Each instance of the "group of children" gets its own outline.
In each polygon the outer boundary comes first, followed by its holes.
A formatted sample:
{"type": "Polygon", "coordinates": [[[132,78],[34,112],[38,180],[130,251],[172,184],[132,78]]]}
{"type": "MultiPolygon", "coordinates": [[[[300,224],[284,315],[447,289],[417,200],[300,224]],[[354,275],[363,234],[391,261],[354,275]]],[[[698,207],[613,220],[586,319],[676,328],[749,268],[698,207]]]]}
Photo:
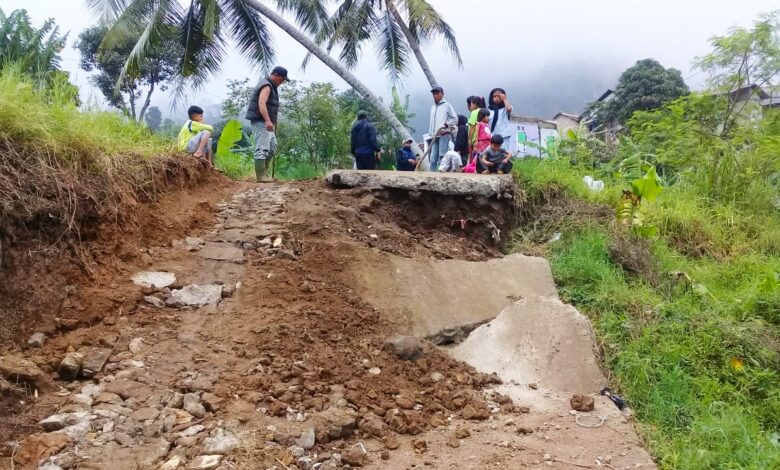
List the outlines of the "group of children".
{"type": "Polygon", "coordinates": [[[470,113],[469,119],[462,115],[458,116],[458,129],[454,144],[454,150],[447,152],[439,163],[438,172],[456,172],[490,174],[505,174],[512,171],[512,155],[507,151],[506,138],[503,134],[508,134],[504,128],[508,126],[508,119],[512,109],[503,89],[496,89],[491,92],[491,105],[489,109],[483,97],[471,96],[466,100],[470,113]]]}

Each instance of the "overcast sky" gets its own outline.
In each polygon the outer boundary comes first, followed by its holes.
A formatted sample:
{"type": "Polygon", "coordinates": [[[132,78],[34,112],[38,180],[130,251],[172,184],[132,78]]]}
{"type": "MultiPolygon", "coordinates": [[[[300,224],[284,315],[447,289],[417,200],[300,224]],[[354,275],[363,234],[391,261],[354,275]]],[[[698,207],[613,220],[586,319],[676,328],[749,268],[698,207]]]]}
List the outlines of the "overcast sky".
{"type": "MultiPolygon", "coordinates": [[[[427,44],[425,53],[435,74],[459,112],[465,111],[462,101],[467,94],[487,95],[491,87],[504,86],[517,109],[522,110],[526,100],[530,111],[541,114],[559,110],[576,111],[580,109],[556,109],[562,106],[573,108],[583,105],[583,90],[571,98],[555,101],[553,94],[566,97],[567,89],[587,75],[587,100],[597,97],[605,87],[613,85],[621,71],[639,59],[650,57],[657,59],[665,66],[679,68],[692,88],[701,86],[704,76],[691,71],[692,58],[709,52],[708,38],[716,34],[725,34],[730,26],[750,26],[761,13],[778,7],[777,0],[713,0],[706,2],[694,0],[588,0],[557,0],[553,2],[517,0],[428,0],[454,28],[463,55],[464,69],[459,69],[453,60],[444,54],[437,43],[427,44]],[[540,93],[551,99],[539,101],[540,93]]],[[[63,65],[80,88],[83,100],[100,100],[100,94],[89,86],[88,74],[78,69],[78,53],[72,46],[79,32],[94,22],[83,0],[0,0],[0,6],[6,12],[26,7],[36,25],[53,16],[62,31],[70,32],[68,48],[62,53],[63,65]]],[[[309,81],[332,81],[340,88],[346,88],[346,84],[324,66],[313,60],[304,74],[299,68],[306,51],[277,28],[273,28],[278,64],[286,66],[293,77],[309,81]]],[[[190,100],[205,105],[218,103],[224,96],[226,79],[256,77],[257,73],[236,54],[229,54],[222,70],[206,87],[190,96],[190,100]]],[[[374,48],[366,48],[362,65],[354,73],[381,96],[389,96],[390,85],[385,75],[376,67],[374,48]]],[[[412,95],[414,109],[424,110],[430,97],[425,77],[416,65],[412,63],[411,74],[401,86],[402,93],[412,95]]],[[[158,95],[153,101],[167,115],[170,110],[166,96],[158,95]]]]}

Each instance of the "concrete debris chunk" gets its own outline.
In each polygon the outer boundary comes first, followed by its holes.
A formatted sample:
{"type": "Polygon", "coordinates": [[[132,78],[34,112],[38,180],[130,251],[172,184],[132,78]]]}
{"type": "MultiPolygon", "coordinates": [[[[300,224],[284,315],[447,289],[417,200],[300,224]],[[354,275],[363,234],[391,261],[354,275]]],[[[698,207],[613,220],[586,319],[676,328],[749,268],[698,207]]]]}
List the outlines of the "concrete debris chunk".
{"type": "Polygon", "coordinates": [[[174,303],[188,306],[199,307],[218,304],[222,297],[222,290],[223,286],[218,284],[200,285],[193,284],[185,286],[181,289],[173,290],[170,295],[168,304],[174,303]]]}
{"type": "Polygon", "coordinates": [[[135,273],[131,279],[135,285],[147,288],[162,289],[169,287],[175,284],[177,280],[175,273],[150,271],[140,271],[142,272],[135,273]]]}
{"type": "Polygon", "coordinates": [[[45,334],[40,332],[36,332],[28,338],[27,344],[29,347],[38,348],[42,347],[45,342],[46,338],[45,334]]]}

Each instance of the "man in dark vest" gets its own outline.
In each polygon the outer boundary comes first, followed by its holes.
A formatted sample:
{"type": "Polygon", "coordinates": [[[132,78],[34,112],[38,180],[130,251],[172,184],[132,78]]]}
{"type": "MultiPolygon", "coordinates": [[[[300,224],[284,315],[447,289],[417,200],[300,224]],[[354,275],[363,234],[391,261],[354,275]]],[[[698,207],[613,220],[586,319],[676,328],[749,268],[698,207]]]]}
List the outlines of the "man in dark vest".
{"type": "Polygon", "coordinates": [[[289,79],[285,68],[277,66],[272,71],[270,75],[260,80],[253,91],[245,117],[251,122],[255,143],[254,159],[256,178],[257,182],[274,182],[273,178],[268,175],[275,152],[277,144],[275,133],[277,123],[279,104],[278,86],[289,79]]]}

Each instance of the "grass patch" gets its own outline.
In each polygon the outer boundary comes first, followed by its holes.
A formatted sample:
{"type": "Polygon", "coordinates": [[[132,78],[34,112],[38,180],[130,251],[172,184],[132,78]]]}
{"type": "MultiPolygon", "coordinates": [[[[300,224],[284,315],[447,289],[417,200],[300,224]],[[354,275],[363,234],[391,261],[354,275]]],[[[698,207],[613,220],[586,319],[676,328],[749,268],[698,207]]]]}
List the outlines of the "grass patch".
{"type": "MultiPolygon", "coordinates": [[[[649,255],[658,271],[656,282],[648,282],[648,277],[627,274],[614,252],[616,239],[621,244],[631,243],[609,218],[588,218],[582,223],[556,223],[554,230],[562,234],[559,241],[542,240],[562,297],[591,318],[604,352],[603,359],[611,374],[610,382],[629,399],[648,447],[664,469],[757,469],[780,468],[780,259],[776,246],[780,239],[778,216],[771,211],[712,202],[688,189],[673,186],[662,193],[651,217],[659,227],[660,236],[649,245],[649,255]]],[[[586,172],[565,162],[529,160],[517,165],[518,176],[530,203],[560,204],[565,200],[613,206],[621,188],[620,182],[608,180],[606,190],[595,194],[581,182],[586,172]]],[[[546,230],[526,219],[514,237],[522,239],[527,227],[537,232],[546,230]]]]}
{"type": "Polygon", "coordinates": [[[124,210],[140,199],[151,198],[171,181],[182,175],[188,177],[197,170],[194,162],[188,163],[175,152],[171,142],[153,134],[146,128],[115,113],[78,110],[72,87],[65,86],[64,77],[45,88],[19,71],[18,67],[7,65],[0,72],[0,205],[0,233],[8,245],[19,239],[41,236],[43,240],[56,241],[73,236],[82,239],[95,230],[100,222],[115,220],[128,213],[124,210]]]}
{"type": "MultiPolygon", "coordinates": [[[[293,159],[283,155],[276,155],[274,165],[275,165],[274,174],[277,179],[285,181],[310,179],[319,177],[325,174],[325,170],[305,162],[298,162],[293,159]]],[[[221,170],[225,176],[235,180],[254,179],[255,175],[254,163],[251,155],[239,153],[232,153],[227,156],[215,155],[215,166],[221,170]]]]}

